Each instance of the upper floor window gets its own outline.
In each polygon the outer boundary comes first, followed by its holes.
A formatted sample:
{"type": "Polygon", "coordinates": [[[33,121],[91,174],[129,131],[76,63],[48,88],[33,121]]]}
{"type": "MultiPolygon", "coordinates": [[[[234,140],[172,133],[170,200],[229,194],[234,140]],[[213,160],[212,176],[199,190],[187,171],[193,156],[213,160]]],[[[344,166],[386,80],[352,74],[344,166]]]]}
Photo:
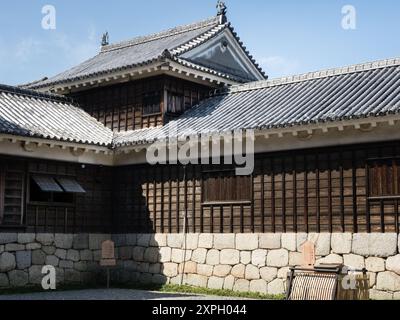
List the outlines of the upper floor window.
{"type": "Polygon", "coordinates": [[[387,197],[400,196],[400,159],[383,159],[381,160],[376,160],[372,161],[369,165],[369,197],[387,197]]]}
{"type": "Polygon", "coordinates": [[[151,115],[160,114],[161,112],[161,94],[157,92],[153,92],[153,93],[146,94],[143,99],[143,104],[142,108],[143,112],[143,116],[147,116],[151,115]]]}
{"type": "Polygon", "coordinates": [[[168,113],[179,114],[184,113],[185,109],[184,95],[171,92],[168,92],[167,97],[167,111],[168,113]]]}
{"type": "Polygon", "coordinates": [[[203,202],[208,203],[225,203],[246,202],[250,202],[252,199],[252,181],[251,176],[238,176],[235,174],[235,170],[225,170],[227,171],[211,172],[204,172],[203,192],[203,202]]]}

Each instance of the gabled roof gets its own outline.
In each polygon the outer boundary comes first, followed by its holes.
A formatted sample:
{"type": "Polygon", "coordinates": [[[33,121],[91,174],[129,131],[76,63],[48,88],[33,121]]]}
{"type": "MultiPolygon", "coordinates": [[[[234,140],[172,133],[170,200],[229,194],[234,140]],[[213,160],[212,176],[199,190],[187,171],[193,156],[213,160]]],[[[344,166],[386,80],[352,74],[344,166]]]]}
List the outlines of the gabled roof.
{"type": "Polygon", "coordinates": [[[113,135],[112,131],[105,127],[81,109],[74,105],[72,101],[61,96],[40,93],[33,91],[8,86],[0,85],[0,133],[18,136],[33,137],[68,142],[105,146],[111,145],[113,135]]]}
{"type": "Polygon", "coordinates": [[[45,80],[22,86],[24,87],[34,89],[46,88],[52,86],[82,80],[101,75],[104,75],[145,65],[167,58],[198,70],[202,68],[206,72],[217,74],[221,77],[230,79],[240,82],[246,82],[257,79],[244,79],[234,74],[230,74],[225,71],[221,72],[193,64],[180,58],[181,55],[203,44],[225,30],[230,30],[244,53],[262,77],[266,78],[265,74],[245,48],[230,24],[231,23],[221,21],[220,17],[215,17],[192,24],[178,27],[154,34],[142,37],[138,37],[131,40],[105,46],[103,46],[99,54],[75,67],[60,74],[45,80]]]}
{"type": "MultiPolygon", "coordinates": [[[[188,136],[194,132],[217,133],[231,132],[240,129],[249,129],[262,130],[299,127],[308,125],[368,118],[375,118],[400,113],[400,58],[398,58],[311,73],[267,81],[260,81],[233,87],[206,100],[187,112],[177,120],[170,123],[178,128],[177,137],[188,136]]],[[[144,144],[168,137],[168,127],[117,133],[113,140],[116,147],[138,144],[144,144]]]]}

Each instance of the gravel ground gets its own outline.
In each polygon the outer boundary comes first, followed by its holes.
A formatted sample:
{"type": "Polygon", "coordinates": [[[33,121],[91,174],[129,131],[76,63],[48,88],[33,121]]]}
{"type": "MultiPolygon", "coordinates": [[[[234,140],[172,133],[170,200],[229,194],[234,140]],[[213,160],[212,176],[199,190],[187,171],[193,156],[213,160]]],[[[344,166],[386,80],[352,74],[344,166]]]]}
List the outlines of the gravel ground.
{"type": "Polygon", "coordinates": [[[244,300],[246,299],[231,297],[222,297],[198,295],[192,294],[168,293],[164,293],[148,291],[121,289],[95,289],[91,290],[63,291],[34,293],[24,294],[0,295],[0,300],[244,300]]]}

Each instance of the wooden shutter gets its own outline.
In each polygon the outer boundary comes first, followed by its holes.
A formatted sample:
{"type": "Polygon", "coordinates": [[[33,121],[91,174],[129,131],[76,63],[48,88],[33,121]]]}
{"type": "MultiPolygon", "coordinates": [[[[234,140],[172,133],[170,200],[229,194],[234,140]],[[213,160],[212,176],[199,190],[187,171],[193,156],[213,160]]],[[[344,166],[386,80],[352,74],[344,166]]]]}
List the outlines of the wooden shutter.
{"type": "Polygon", "coordinates": [[[4,164],[1,160],[0,163],[0,226],[3,222],[4,212],[4,206],[5,188],[5,175],[4,164]]]}

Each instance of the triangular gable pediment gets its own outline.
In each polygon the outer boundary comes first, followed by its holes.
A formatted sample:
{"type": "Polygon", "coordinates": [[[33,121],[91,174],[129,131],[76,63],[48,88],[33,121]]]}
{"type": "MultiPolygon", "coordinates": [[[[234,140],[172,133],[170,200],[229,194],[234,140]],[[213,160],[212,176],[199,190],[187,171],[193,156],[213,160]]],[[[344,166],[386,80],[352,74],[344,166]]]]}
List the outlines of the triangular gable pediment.
{"type": "Polygon", "coordinates": [[[248,80],[263,80],[264,76],[259,71],[254,64],[249,58],[229,29],[226,30],[210,40],[192,50],[188,51],[179,57],[191,62],[216,70],[221,71],[248,80]]]}

